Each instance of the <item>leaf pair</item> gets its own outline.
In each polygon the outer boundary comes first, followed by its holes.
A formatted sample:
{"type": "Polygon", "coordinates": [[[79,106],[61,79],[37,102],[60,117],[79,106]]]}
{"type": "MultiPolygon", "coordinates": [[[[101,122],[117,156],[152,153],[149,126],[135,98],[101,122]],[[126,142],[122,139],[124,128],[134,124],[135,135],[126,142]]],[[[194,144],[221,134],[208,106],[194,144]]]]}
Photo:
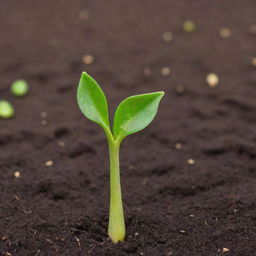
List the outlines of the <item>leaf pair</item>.
{"type": "MultiPolygon", "coordinates": [[[[112,135],[115,141],[119,141],[120,142],[127,136],[143,129],[150,124],[156,115],[159,103],[165,92],[153,92],[155,93],[142,94],[129,97],[122,101],[115,112],[112,135]]],[[[81,112],[90,120],[100,125],[104,130],[109,132],[111,130],[109,122],[109,118],[107,101],[103,91],[97,83],[91,76],[84,72],[83,72],[78,86],[77,99],[81,112]]]]}

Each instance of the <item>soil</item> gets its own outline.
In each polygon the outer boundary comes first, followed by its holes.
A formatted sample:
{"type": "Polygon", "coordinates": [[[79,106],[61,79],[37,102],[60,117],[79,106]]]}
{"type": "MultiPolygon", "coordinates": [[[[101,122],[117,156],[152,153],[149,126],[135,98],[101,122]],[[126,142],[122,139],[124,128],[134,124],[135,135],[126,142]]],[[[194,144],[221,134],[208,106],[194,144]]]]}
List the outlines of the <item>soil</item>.
{"type": "Polygon", "coordinates": [[[166,1],[143,0],[137,1],[53,0],[20,0],[2,1],[0,3],[0,97],[11,101],[17,111],[14,119],[0,121],[0,255],[11,256],[75,255],[122,256],[128,255],[149,256],[213,256],[217,255],[248,256],[256,255],[256,67],[251,64],[252,57],[256,56],[255,12],[256,2],[247,0],[205,1],[166,1]],[[112,244],[107,235],[109,192],[109,177],[107,145],[102,129],[82,116],[76,104],[76,89],[80,74],[84,70],[94,76],[106,93],[112,115],[115,108],[122,99],[133,94],[164,90],[166,94],[153,123],[142,132],[126,138],[121,148],[121,172],[127,231],[125,243],[112,244]],[[9,92],[10,83],[17,78],[24,78],[30,83],[30,93],[25,98],[16,99],[9,92]],[[216,73],[221,81],[216,88],[209,87],[205,79],[208,73],[216,73]],[[182,23],[189,19],[196,23],[196,30],[190,33],[183,30],[182,23]],[[230,28],[230,37],[222,38],[218,32],[223,28],[230,28]],[[92,64],[83,64],[82,57],[87,54],[95,58],[92,64]],[[173,34],[172,42],[165,42],[162,37],[167,30],[173,34]],[[160,72],[163,67],[170,67],[170,75],[164,76],[160,72]]]}

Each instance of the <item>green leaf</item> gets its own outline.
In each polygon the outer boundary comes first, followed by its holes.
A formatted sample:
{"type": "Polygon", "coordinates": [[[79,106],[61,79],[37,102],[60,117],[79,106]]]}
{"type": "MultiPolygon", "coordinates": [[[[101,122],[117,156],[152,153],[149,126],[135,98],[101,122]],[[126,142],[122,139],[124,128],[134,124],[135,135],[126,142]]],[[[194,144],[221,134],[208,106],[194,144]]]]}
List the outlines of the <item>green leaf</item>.
{"type": "Polygon", "coordinates": [[[89,119],[94,122],[98,124],[105,129],[110,127],[109,124],[108,107],[105,95],[101,88],[93,78],[85,72],[83,72],[79,83],[77,94],[77,99],[79,107],[82,113],[89,119]]]}
{"type": "Polygon", "coordinates": [[[131,134],[135,133],[143,129],[150,124],[156,115],[159,103],[165,92],[153,92],[155,93],[142,94],[129,97],[122,101],[118,107],[115,114],[114,121],[113,130],[114,138],[117,140],[121,140],[127,136],[131,134]]]}

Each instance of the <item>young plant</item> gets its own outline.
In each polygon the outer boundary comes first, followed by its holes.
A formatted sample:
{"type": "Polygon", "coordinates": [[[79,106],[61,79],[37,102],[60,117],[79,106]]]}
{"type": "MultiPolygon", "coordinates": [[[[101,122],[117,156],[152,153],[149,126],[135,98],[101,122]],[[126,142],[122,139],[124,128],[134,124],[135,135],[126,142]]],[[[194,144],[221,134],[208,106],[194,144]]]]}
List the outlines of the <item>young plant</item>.
{"type": "Polygon", "coordinates": [[[149,125],[156,115],[159,103],[165,92],[157,92],[132,96],[127,98],[120,103],[115,113],[112,130],[109,121],[108,107],[105,95],[100,87],[94,79],[83,71],[79,84],[77,94],[77,100],[81,111],[87,118],[101,126],[105,132],[108,141],[110,162],[110,199],[109,220],[108,233],[113,242],[116,243],[125,239],[125,225],[120,180],[119,157],[119,151],[120,145],[124,138],[129,135],[137,132],[149,125]]]}

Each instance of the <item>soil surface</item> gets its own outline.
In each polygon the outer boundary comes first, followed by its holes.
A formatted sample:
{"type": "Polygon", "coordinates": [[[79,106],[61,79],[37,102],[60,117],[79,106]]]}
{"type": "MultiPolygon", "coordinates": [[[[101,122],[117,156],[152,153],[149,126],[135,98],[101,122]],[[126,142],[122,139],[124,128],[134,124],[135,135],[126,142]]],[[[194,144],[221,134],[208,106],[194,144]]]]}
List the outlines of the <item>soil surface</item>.
{"type": "Polygon", "coordinates": [[[256,68],[251,62],[256,55],[255,1],[250,0],[202,1],[142,0],[138,1],[52,0],[1,0],[0,5],[0,97],[13,103],[17,112],[14,119],[0,121],[0,255],[11,256],[93,255],[102,256],[213,256],[217,255],[256,256],[256,68]],[[109,193],[109,177],[107,144],[102,129],[82,116],[76,104],[76,88],[82,70],[92,74],[101,85],[107,96],[111,114],[122,99],[133,94],[164,90],[166,93],[154,122],[142,132],[126,138],[121,148],[121,172],[127,231],[126,241],[115,245],[107,237],[109,193]],[[21,99],[15,99],[9,92],[10,83],[17,78],[25,78],[31,86],[29,95],[21,99]],[[219,84],[213,89],[205,82],[208,73],[216,73],[219,77],[219,84]],[[196,22],[196,30],[190,33],[183,30],[182,23],[188,19],[196,22]],[[83,55],[90,55],[94,57],[92,64],[84,64],[83,55]],[[170,31],[173,37],[170,42],[163,41],[163,33],[170,31]],[[227,37],[220,37],[221,28],[228,28],[227,37]]]}

